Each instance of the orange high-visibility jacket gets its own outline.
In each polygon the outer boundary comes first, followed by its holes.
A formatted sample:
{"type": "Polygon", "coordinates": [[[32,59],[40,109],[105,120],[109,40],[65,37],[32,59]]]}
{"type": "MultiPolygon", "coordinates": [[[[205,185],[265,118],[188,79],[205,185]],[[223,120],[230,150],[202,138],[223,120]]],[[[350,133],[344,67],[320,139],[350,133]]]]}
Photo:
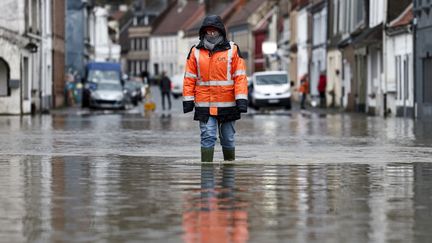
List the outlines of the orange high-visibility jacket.
{"type": "Polygon", "coordinates": [[[228,121],[240,119],[240,112],[237,106],[239,103],[247,104],[248,85],[244,60],[240,57],[238,46],[231,41],[226,49],[210,53],[207,49],[192,47],[187,61],[183,86],[183,102],[194,102],[195,110],[195,120],[206,121],[209,116],[214,116],[223,121],[228,121]]]}

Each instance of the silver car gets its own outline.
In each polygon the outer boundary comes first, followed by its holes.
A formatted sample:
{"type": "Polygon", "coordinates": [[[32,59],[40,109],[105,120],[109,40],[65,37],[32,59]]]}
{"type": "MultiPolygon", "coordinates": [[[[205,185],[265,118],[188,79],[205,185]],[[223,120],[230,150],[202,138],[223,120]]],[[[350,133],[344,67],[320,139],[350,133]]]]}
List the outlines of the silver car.
{"type": "Polygon", "coordinates": [[[90,108],[102,108],[121,109],[125,109],[125,97],[121,83],[113,83],[109,82],[103,83],[97,83],[95,88],[90,91],[90,108]]]}

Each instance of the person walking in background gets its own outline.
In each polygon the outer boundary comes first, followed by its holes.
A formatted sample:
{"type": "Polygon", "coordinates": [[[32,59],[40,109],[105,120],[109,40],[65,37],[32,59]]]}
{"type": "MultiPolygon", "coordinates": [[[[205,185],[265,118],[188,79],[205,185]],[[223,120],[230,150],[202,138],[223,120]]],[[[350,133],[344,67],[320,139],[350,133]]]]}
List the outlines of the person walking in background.
{"type": "Polygon", "coordinates": [[[306,104],[307,96],[309,92],[309,84],[307,75],[304,75],[301,79],[301,81],[299,91],[301,94],[302,95],[301,100],[301,109],[305,109],[306,108],[306,104]]]}
{"type": "Polygon", "coordinates": [[[164,70],[162,73],[162,77],[160,83],[161,95],[162,105],[162,109],[165,110],[165,98],[167,98],[168,102],[168,109],[171,110],[171,80],[166,76],[166,72],[164,70]]]}
{"type": "Polygon", "coordinates": [[[213,162],[214,147],[217,137],[217,130],[219,130],[219,136],[222,147],[224,160],[230,161],[235,159],[235,141],[234,137],[235,131],[235,121],[241,118],[240,113],[246,113],[248,102],[247,98],[248,90],[248,83],[246,73],[245,64],[238,46],[232,42],[228,41],[226,35],[225,27],[220,16],[212,15],[205,18],[199,30],[199,44],[192,47],[187,58],[186,68],[183,85],[183,107],[184,113],[190,112],[195,108],[194,120],[198,120],[201,133],[201,161],[206,162],[213,162]]]}
{"type": "Polygon", "coordinates": [[[320,76],[319,77],[318,87],[317,87],[320,97],[320,106],[321,108],[325,108],[326,106],[326,89],[327,81],[326,76],[324,72],[321,72],[320,76]]]}

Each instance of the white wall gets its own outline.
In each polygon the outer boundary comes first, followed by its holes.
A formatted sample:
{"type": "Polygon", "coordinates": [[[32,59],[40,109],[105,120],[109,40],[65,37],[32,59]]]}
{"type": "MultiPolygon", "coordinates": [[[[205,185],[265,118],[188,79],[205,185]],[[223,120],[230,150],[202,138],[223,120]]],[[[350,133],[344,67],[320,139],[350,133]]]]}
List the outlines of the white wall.
{"type": "MultiPolygon", "coordinates": [[[[20,71],[21,61],[21,52],[18,46],[14,45],[0,37],[0,58],[7,62],[10,72],[10,79],[17,80],[22,84],[22,79],[20,71]]],[[[0,97],[0,114],[20,114],[20,88],[16,89],[11,89],[11,96],[4,96],[0,97]]],[[[29,103],[27,102],[26,110],[30,111],[29,103]]]]}
{"type": "Polygon", "coordinates": [[[96,7],[94,10],[94,23],[90,20],[89,32],[90,36],[91,42],[95,49],[95,55],[94,57],[95,61],[113,61],[120,62],[120,54],[121,48],[118,44],[113,44],[109,36],[108,25],[108,13],[106,9],[101,7],[96,7]]]}
{"type": "Polygon", "coordinates": [[[323,8],[320,12],[314,14],[313,17],[313,46],[321,45],[326,43],[327,33],[327,8],[323,8]]]}
{"type": "Polygon", "coordinates": [[[2,12],[0,15],[0,27],[2,27],[16,32],[22,34],[24,33],[24,28],[25,23],[24,16],[24,0],[1,0],[0,3],[0,8],[2,12]]]}
{"type": "Polygon", "coordinates": [[[178,39],[178,50],[177,69],[177,73],[182,73],[184,72],[187,58],[187,54],[188,55],[190,50],[193,45],[197,45],[199,42],[198,36],[188,37],[182,38],[182,34],[179,34],[178,39]]]}
{"type": "Polygon", "coordinates": [[[179,53],[177,40],[178,36],[176,34],[171,36],[156,36],[150,37],[150,67],[149,67],[151,75],[155,75],[154,63],[159,65],[159,75],[162,71],[166,71],[168,76],[172,76],[175,74],[184,72],[184,70],[179,70],[178,61],[178,57],[179,53]]]}
{"type": "Polygon", "coordinates": [[[387,91],[395,102],[389,103],[389,107],[395,114],[396,107],[402,107],[404,106],[413,107],[414,103],[414,91],[413,68],[413,45],[412,34],[402,34],[395,36],[390,36],[386,37],[386,45],[387,49],[386,56],[387,61],[386,64],[386,83],[387,91]],[[408,70],[405,77],[404,60],[407,64],[408,70]],[[408,80],[404,79],[408,76],[408,80]]]}
{"type": "Polygon", "coordinates": [[[318,80],[321,72],[325,71],[327,67],[326,60],[326,46],[325,48],[327,33],[327,9],[325,8],[318,12],[313,15],[313,44],[314,48],[312,52],[312,61],[310,73],[311,73],[311,78],[310,82],[311,86],[311,95],[314,96],[320,95],[317,89],[318,84],[318,80]]]}
{"type": "MultiPolygon", "coordinates": [[[[335,49],[336,50],[329,50],[327,56],[327,86],[326,88],[327,92],[331,91],[335,91],[335,98],[336,106],[341,106],[342,88],[342,74],[343,70],[342,65],[342,55],[339,50],[335,49]],[[336,75],[336,70],[339,70],[339,75],[336,75]]],[[[345,93],[343,98],[345,99],[347,95],[350,91],[350,84],[344,84],[345,93]]]]}
{"type": "Polygon", "coordinates": [[[51,102],[53,82],[52,81],[52,52],[53,48],[52,39],[52,17],[51,9],[52,11],[51,1],[43,1],[44,3],[42,11],[42,32],[41,55],[41,86],[42,98],[42,109],[50,109],[52,102],[51,102]]]}
{"type": "MultiPolygon", "coordinates": [[[[383,0],[368,0],[370,1],[369,18],[369,27],[372,28],[378,25],[384,21],[384,7],[385,1],[383,0]]],[[[395,0],[391,0],[393,1],[395,0]]]]}
{"type": "Polygon", "coordinates": [[[301,10],[300,10],[298,14],[297,29],[298,33],[297,34],[298,56],[298,80],[300,80],[303,75],[308,74],[308,66],[309,62],[308,49],[307,43],[308,33],[308,12],[306,8],[301,10]]]}

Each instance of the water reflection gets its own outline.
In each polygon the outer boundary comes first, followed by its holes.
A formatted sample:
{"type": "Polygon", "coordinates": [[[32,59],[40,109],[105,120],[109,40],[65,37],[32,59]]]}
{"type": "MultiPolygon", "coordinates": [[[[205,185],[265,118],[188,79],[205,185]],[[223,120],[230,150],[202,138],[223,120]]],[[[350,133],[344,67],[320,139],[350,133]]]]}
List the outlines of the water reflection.
{"type": "Polygon", "coordinates": [[[184,242],[247,242],[249,233],[248,230],[248,214],[247,209],[248,203],[243,201],[235,195],[236,188],[235,185],[235,175],[234,166],[226,164],[221,169],[221,181],[217,183],[216,168],[212,165],[201,165],[201,189],[193,192],[187,198],[186,207],[183,213],[184,242]]]}
{"type": "Polygon", "coordinates": [[[77,156],[18,156],[4,157],[0,159],[0,241],[15,242],[103,241],[110,242],[137,241],[164,242],[284,242],[288,241],[301,242],[428,242],[432,237],[432,163],[340,164],[269,165],[265,164],[184,164],[161,158],[116,156],[95,157],[77,156]]]}

